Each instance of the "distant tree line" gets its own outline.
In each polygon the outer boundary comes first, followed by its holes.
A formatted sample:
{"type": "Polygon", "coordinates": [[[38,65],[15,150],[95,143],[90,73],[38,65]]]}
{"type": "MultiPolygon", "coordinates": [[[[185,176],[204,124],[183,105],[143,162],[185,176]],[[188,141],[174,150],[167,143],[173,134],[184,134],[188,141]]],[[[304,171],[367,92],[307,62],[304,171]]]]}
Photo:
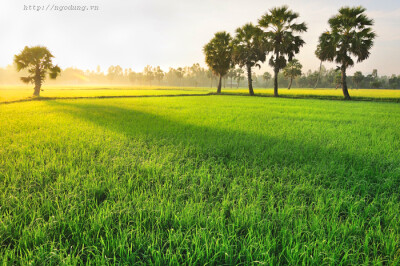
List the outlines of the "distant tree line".
{"type": "MultiPolygon", "coordinates": [[[[218,78],[207,68],[202,67],[197,63],[191,66],[171,68],[167,71],[162,70],[159,66],[154,67],[146,66],[142,72],[135,72],[130,69],[124,69],[118,65],[109,67],[104,73],[99,66],[96,70],[83,70],[76,68],[69,68],[63,69],[60,76],[55,80],[49,80],[46,84],[83,85],[103,85],[107,84],[114,85],[157,86],[208,87],[213,87],[217,86],[218,78]]],[[[309,70],[299,75],[294,75],[290,76],[290,73],[297,70],[285,70],[278,74],[278,81],[281,88],[289,88],[290,78],[294,76],[291,88],[314,88],[317,82],[317,88],[339,88],[341,85],[341,74],[339,70],[333,69],[327,69],[322,65],[321,71],[317,70],[313,71],[309,70]]],[[[375,69],[368,73],[363,73],[358,71],[348,77],[348,86],[352,89],[400,89],[400,75],[382,76],[378,76],[378,71],[375,69]]],[[[228,72],[222,79],[222,88],[229,88],[248,87],[248,79],[243,68],[235,67],[237,68],[230,68],[228,72]]],[[[0,68],[0,85],[14,85],[23,84],[20,80],[21,73],[17,73],[14,66],[10,65],[4,68],[0,68]]],[[[271,73],[267,72],[260,74],[252,72],[252,86],[255,88],[271,88],[274,84],[271,73]]]]}

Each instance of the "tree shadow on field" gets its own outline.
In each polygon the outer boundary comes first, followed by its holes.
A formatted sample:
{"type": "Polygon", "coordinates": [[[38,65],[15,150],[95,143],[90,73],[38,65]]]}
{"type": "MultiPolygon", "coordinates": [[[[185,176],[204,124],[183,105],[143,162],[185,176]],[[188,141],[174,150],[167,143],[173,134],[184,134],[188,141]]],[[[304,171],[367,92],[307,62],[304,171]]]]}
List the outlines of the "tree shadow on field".
{"type": "Polygon", "coordinates": [[[378,194],[385,193],[387,197],[398,192],[398,184],[389,186],[382,179],[392,176],[396,169],[392,160],[383,156],[377,158],[368,154],[356,153],[346,150],[339,150],[333,146],[329,146],[317,141],[302,142],[236,129],[225,129],[221,127],[201,126],[190,123],[190,116],[173,119],[165,115],[154,114],[131,106],[127,108],[105,103],[62,101],[49,101],[47,104],[63,112],[113,132],[124,135],[129,138],[143,140],[150,145],[166,146],[171,147],[171,152],[178,152],[180,147],[187,147],[191,152],[184,154],[185,160],[211,160],[222,169],[226,168],[226,177],[235,178],[229,171],[230,167],[240,165],[249,169],[258,168],[260,176],[266,169],[274,178],[288,180],[295,184],[301,182],[300,178],[315,178],[315,186],[321,186],[327,189],[342,190],[353,195],[357,194],[372,200],[378,194]],[[298,176],[299,171],[304,176],[298,176]]]}

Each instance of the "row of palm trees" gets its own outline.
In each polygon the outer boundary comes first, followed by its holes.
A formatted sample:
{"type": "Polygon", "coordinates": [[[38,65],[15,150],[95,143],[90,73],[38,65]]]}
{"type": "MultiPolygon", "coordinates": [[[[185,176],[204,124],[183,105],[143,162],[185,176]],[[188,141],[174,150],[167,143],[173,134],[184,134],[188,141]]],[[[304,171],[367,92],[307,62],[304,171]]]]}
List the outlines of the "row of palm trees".
{"type": "MultiPolygon", "coordinates": [[[[287,5],[271,9],[258,20],[258,26],[249,23],[237,29],[233,37],[225,31],[217,32],[210,42],[204,46],[205,60],[209,67],[219,78],[217,93],[221,93],[222,77],[226,75],[233,66],[245,67],[247,71],[249,92],[251,96],[255,94],[252,85],[252,67],[261,67],[269,55],[269,65],[274,69],[274,96],[278,97],[278,74],[283,69],[289,72],[299,68],[299,63],[294,57],[305,43],[300,34],[307,31],[307,25],[303,22],[298,22],[299,14],[290,10],[287,5]]],[[[365,15],[366,8],[359,7],[343,7],[339,9],[339,13],[328,20],[330,29],[321,34],[315,54],[322,61],[335,62],[340,65],[342,89],[345,99],[351,99],[347,89],[346,70],[354,64],[354,59],[360,62],[368,58],[376,35],[371,28],[374,22],[365,15]]],[[[293,76],[297,73],[285,73],[285,75],[293,76]]]]}

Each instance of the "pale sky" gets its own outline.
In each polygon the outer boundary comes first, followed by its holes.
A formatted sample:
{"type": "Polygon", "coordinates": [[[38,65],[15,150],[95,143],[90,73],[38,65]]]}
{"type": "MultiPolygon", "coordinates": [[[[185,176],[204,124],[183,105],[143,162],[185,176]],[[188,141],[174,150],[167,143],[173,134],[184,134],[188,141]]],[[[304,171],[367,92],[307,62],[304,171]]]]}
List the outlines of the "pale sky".
{"type": "MultiPolygon", "coordinates": [[[[375,67],[380,75],[400,74],[400,0],[346,0],[307,0],[287,1],[273,0],[155,0],[0,0],[0,68],[12,63],[13,55],[20,52],[25,46],[46,45],[55,57],[55,61],[61,68],[72,67],[94,70],[98,64],[104,72],[110,65],[119,65],[124,68],[131,68],[136,71],[142,71],[145,65],[159,66],[166,71],[171,67],[187,66],[197,62],[205,66],[202,48],[213,36],[215,32],[225,30],[231,33],[237,28],[248,22],[256,22],[268,9],[285,4],[300,14],[300,22],[305,21],[310,29],[303,36],[306,43],[297,57],[303,65],[304,72],[310,69],[315,70],[320,65],[314,54],[319,34],[328,28],[327,20],[342,6],[347,5],[352,6],[361,5],[367,8],[367,14],[375,20],[374,30],[378,34],[370,58],[351,69],[350,73],[359,70],[368,75],[375,67]],[[82,6],[98,6],[100,11],[24,11],[24,6],[39,5],[44,7],[77,5],[82,6]]],[[[272,73],[272,69],[265,62],[260,72],[268,71],[272,73]]],[[[336,65],[324,63],[328,68],[336,65]]]]}

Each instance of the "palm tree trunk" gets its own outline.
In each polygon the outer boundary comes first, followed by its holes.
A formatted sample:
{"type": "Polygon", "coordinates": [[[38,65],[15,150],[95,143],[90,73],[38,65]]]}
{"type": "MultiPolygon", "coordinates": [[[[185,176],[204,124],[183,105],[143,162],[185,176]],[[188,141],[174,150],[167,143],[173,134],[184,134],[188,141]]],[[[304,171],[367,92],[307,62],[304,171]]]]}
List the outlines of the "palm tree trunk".
{"type": "Polygon", "coordinates": [[[344,96],[345,100],[350,100],[351,98],[348,92],[346,77],[346,68],[343,64],[341,68],[342,76],[341,74],[342,82],[342,89],[344,96]]]}
{"type": "Polygon", "coordinates": [[[222,77],[220,74],[219,81],[217,91],[218,95],[219,94],[221,93],[222,81],[222,77]]]}
{"type": "Polygon", "coordinates": [[[252,76],[251,67],[252,66],[248,65],[247,66],[248,81],[249,93],[252,96],[254,96],[254,92],[252,84],[252,76]]]}
{"type": "Polygon", "coordinates": [[[317,85],[318,85],[321,73],[322,67],[322,60],[320,61],[319,74],[317,80],[314,86],[314,89],[316,89],[317,85]]]}
{"type": "Polygon", "coordinates": [[[41,84],[40,71],[38,67],[36,68],[35,79],[34,77],[35,81],[35,84],[33,96],[39,97],[40,95],[41,84]]]}
{"type": "Polygon", "coordinates": [[[37,84],[35,84],[33,96],[38,97],[40,96],[40,90],[41,86],[37,84]]]}
{"type": "MultiPolygon", "coordinates": [[[[274,68],[274,96],[276,97],[280,96],[278,94],[278,77],[279,69],[276,65],[274,68]]],[[[279,56],[279,52],[277,51],[275,55],[276,56],[275,59],[275,64],[279,63],[278,62],[279,56]]]]}
{"type": "Polygon", "coordinates": [[[280,96],[278,94],[278,72],[279,72],[277,67],[275,67],[274,72],[274,96],[276,97],[280,96]]]}
{"type": "Polygon", "coordinates": [[[231,89],[233,85],[232,84],[233,80],[233,76],[231,74],[231,89]]]}
{"type": "Polygon", "coordinates": [[[290,81],[288,88],[288,90],[290,90],[292,85],[293,78],[291,78],[290,81]]]}

